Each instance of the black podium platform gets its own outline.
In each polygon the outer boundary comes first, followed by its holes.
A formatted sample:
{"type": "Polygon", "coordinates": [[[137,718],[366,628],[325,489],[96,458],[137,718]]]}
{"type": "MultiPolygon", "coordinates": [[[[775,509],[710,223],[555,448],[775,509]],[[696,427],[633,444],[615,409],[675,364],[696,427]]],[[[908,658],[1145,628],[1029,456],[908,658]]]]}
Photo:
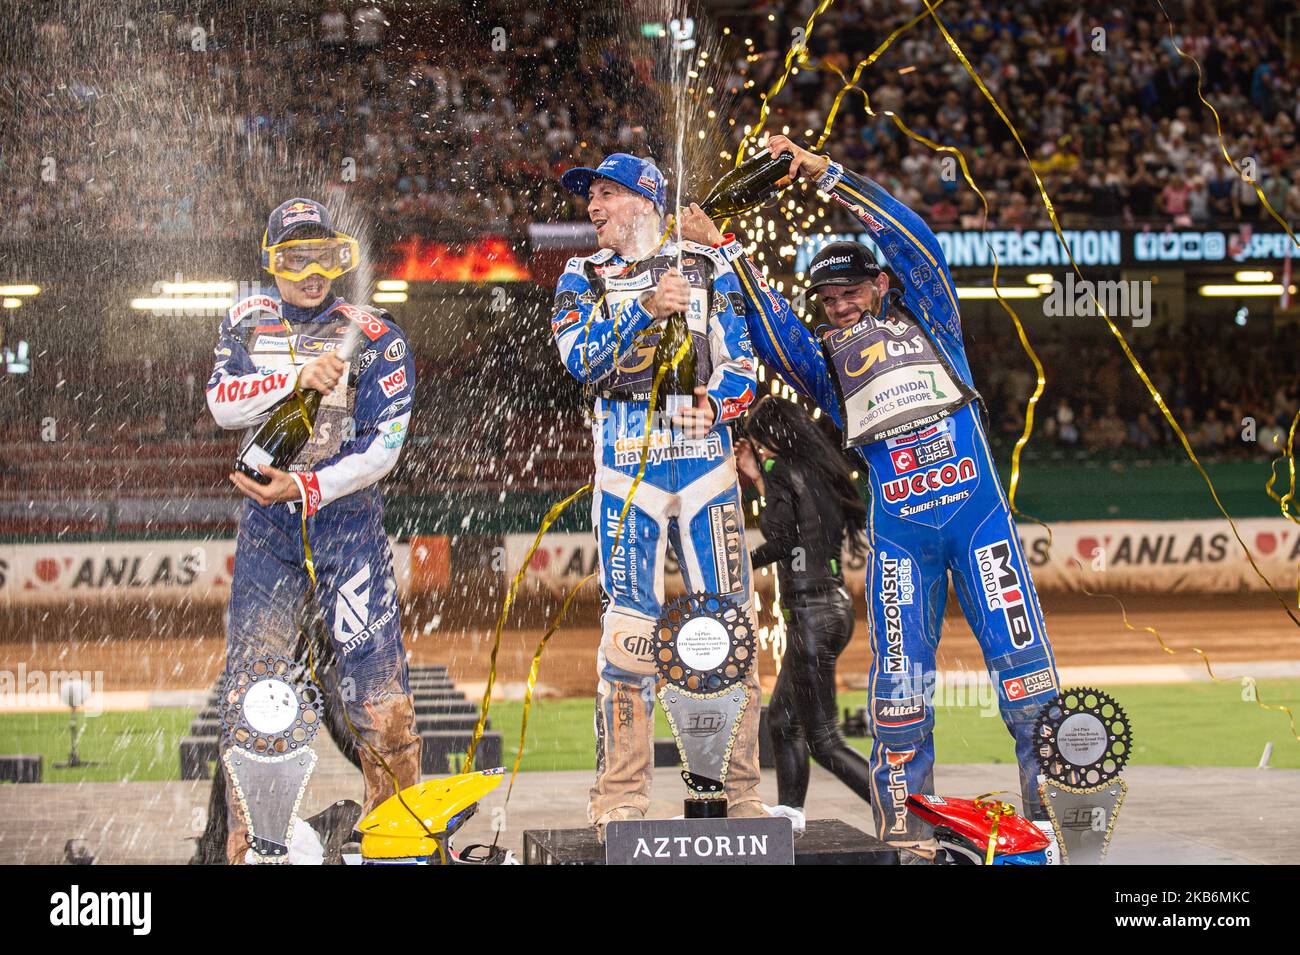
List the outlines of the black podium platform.
{"type": "MultiPolygon", "coordinates": [[[[795,865],[897,865],[896,851],[873,837],[839,820],[809,820],[805,833],[794,841],[795,865]]],[[[605,865],[605,848],[598,841],[593,827],[575,829],[525,830],[523,845],[523,862],[527,865],[605,865]]]]}

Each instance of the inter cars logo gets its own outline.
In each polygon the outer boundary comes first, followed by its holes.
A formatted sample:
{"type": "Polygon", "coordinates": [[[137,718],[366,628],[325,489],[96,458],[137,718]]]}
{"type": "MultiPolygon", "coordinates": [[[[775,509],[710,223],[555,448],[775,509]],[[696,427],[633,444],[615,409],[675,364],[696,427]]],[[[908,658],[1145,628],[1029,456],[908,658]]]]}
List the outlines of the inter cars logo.
{"type": "Polygon", "coordinates": [[[976,465],[971,457],[963,457],[959,461],[915,473],[910,476],[881,483],[885,501],[893,503],[904,501],[915,495],[923,495],[944,490],[949,487],[975,479],[977,475],[976,465]]]}
{"type": "Polygon", "coordinates": [[[921,467],[926,467],[954,457],[956,453],[952,438],[943,423],[926,429],[918,434],[912,434],[902,437],[888,439],[887,444],[891,460],[896,474],[905,474],[921,467]]]}
{"type": "Polygon", "coordinates": [[[1011,702],[1056,690],[1055,680],[1051,669],[1042,669],[1019,677],[1004,679],[1002,684],[1006,698],[1011,702]]]}
{"type": "Polygon", "coordinates": [[[1014,563],[1012,548],[1006,539],[978,549],[974,553],[987,608],[994,611],[1000,610],[1005,616],[1012,644],[1017,648],[1027,647],[1033,642],[1034,637],[1030,621],[1030,613],[1025,599],[1024,584],[1014,563]]]}

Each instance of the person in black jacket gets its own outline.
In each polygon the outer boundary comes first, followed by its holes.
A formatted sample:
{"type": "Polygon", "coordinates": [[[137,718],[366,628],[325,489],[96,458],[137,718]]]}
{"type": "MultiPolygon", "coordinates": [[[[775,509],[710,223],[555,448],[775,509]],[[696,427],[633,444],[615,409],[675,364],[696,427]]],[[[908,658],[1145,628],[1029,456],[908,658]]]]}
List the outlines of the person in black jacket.
{"type": "Polygon", "coordinates": [[[796,404],[768,395],[753,405],[744,424],[744,447],[737,445],[737,465],[757,486],[765,501],[759,520],[765,542],[750,554],[754,570],[776,562],[782,609],[787,625],[787,645],[778,679],[769,704],[769,724],[776,760],[780,804],[802,811],[807,796],[810,755],[865,800],[870,801],[870,767],[866,758],[847,744],[840,730],[836,697],[836,663],[852,636],[854,621],[853,601],[844,583],[841,560],[845,537],[855,556],[864,553],[867,511],[848,467],[836,446],[796,404]]]}

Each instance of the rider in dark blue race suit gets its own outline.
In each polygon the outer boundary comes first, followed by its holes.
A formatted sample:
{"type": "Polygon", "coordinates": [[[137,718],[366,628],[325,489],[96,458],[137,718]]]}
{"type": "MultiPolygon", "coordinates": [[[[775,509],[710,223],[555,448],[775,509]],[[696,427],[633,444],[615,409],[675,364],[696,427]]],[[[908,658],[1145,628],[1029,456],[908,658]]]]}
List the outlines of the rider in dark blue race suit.
{"type": "Polygon", "coordinates": [[[980,403],[965,355],[955,288],[939,241],[922,219],[873,181],[795,146],[783,137],[771,137],[771,152],[793,151],[792,175],[815,176],[819,188],[863,222],[901,284],[893,290],[870,250],[858,243],[838,242],[822,248],[809,267],[809,279],[832,325],[819,341],[766,282],[733,236],[721,237],[696,208],[684,236],[718,244],[738,275],[746,301],[746,319],[756,353],[792,387],[827,412],[867,467],[871,491],[867,588],[873,656],[870,712],[875,740],[871,751],[873,811],[880,838],[928,857],[935,848],[930,828],[906,811],[906,799],[912,793],[933,794],[933,703],[936,653],[951,574],[959,603],[983,651],[1004,721],[1015,740],[1026,817],[1043,819],[1032,736],[1037,710],[1057,692],[1058,680],[1042,614],[1006,496],[1001,488],[979,411],[980,403]]]}
{"type": "MultiPolygon", "coordinates": [[[[236,471],[230,479],[247,496],[240,519],[227,616],[227,672],[246,659],[266,654],[291,655],[300,627],[324,624],[346,693],[340,695],[349,720],[366,744],[357,749],[365,784],[364,813],[393,793],[392,771],[401,789],[419,782],[420,748],[401,632],[397,587],[378,484],[395,466],[409,430],[416,370],[404,333],[388,314],[349,303],[332,292],[332,281],[356,265],[356,240],[335,231],[321,203],[293,198],[272,212],[263,243],[263,267],[275,277],[279,296],[253,295],[235,304],[221,325],[212,376],[206,388],[207,407],[221,428],[245,431],[245,447],[276,405],[299,385],[323,394],[310,440],[285,471],[263,465],[264,485],[236,471]],[[314,561],[314,587],[304,560],[303,514],[314,561]],[[358,344],[349,356],[341,346],[351,336],[358,344]]],[[[248,828],[235,802],[233,785],[227,789],[229,825],[228,861],[243,862],[248,848],[248,828]]]]}

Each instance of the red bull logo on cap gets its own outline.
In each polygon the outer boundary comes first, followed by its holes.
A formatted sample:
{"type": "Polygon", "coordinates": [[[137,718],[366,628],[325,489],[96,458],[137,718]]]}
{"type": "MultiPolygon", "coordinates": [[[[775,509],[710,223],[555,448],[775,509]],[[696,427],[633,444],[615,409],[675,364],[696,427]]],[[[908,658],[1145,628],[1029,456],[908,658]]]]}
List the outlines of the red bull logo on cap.
{"type": "Polygon", "coordinates": [[[315,206],[309,203],[297,200],[286,208],[282,216],[282,225],[287,226],[303,222],[321,223],[321,217],[319,209],[315,206]]]}

